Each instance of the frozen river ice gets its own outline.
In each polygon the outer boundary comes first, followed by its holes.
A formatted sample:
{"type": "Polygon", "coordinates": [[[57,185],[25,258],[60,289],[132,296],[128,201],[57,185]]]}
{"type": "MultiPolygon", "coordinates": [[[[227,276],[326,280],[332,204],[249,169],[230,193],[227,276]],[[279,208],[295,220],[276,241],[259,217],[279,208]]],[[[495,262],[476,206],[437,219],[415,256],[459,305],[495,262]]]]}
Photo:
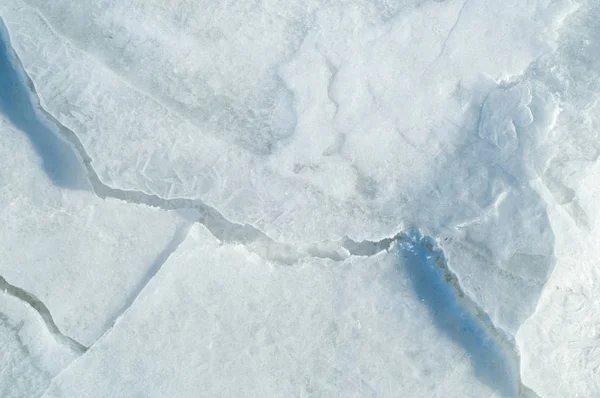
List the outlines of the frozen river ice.
{"type": "Polygon", "coordinates": [[[595,265],[598,166],[598,108],[600,93],[597,50],[600,8],[584,0],[491,1],[305,2],[245,4],[136,1],[126,6],[106,1],[0,0],[3,34],[0,49],[0,225],[1,278],[0,341],[5,353],[0,388],[2,396],[353,396],[536,397],[597,395],[597,301],[593,294],[600,281],[595,265]]]}

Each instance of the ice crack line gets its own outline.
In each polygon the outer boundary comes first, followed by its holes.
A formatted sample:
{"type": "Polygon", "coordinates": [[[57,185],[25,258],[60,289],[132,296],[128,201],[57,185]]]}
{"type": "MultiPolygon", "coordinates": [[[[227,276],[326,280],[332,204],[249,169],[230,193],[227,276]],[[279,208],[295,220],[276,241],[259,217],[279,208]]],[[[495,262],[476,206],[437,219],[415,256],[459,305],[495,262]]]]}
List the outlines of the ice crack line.
{"type": "Polygon", "coordinates": [[[459,11],[456,19],[445,38],[441,46],[440,52],[434,61],[438,59],[444,54],[446,50],[447,44],[449,40],[453,34],[461,19],[465,8],[469,2],[471,0],[465,0],[461,7],[459,11]]]}
{"type": "Polygon", "coordinates": [[[343,259],[341,254],[322,245],[304,246],[301,252],[291,245],[276,242],[257,229],[249,225],[243,225],[231,222],[215,209],[198,199],[173,198],[169,199],[139,191],[125,190],[111,187],[102,182],[92,165],[92,159],[87,153],[82,143],[75,133],[56,119],[56,118],[43,108],[33,82],[26,72],[18,56],[8,41],[5,46],[11,51],[12,59],[29,89],[31,100],[40,117],[45,119],[48,123],[43,124],[54,128],[47,133],[55,133],[70,145],[81,162],[92,191],[100,198],[113,198],[129,203],[146,205],[166,210],[180,210],[184,209],[193,210],[198,213],[198,222],[202,224],[219,240],[225,243],[233,243],[246,245],[250,249],[266,259],[287,264],[293,264],[303,257],[312,256],[328,258],[335,260],[343,259]]]}
{"type": "Polygon", "coordinates": [[[62,333],[59,329],[46,305],[34,295],[28,292],[23,289],[11,284],[2,276],[0,276],[0,290],[13,297],[27,304],[36,311],[44,322],[47,328],[57,341],[66,346],[70,347],[75,352],[82,354],[89,348],[74,339],[62,333]]]}
{"type": "Polygon", "coordinates": [[[465,0],[460,9],[459,10],[457,17],[454,23],[448,32],[448,33],[442,43],[438,54],[426,67],[421,74],[422,77],[435,63],[437,61],[445,54],[448,43],[459,23],[462,17],[463,12],[470,0],[465,0]]]}
{"type": "Polygon", "coordinates": [[[177,230],[170,242],[160,254],[157,257],[146,273],[144,277],[137,285],[129,296],[124,302],[120,309],[108,320],[103,329],[104,331],[101,335],[105,335],[134,303],[145,288],[171,256],[185,240],[194,224],[190,223],[189,224],[177,230]]]}

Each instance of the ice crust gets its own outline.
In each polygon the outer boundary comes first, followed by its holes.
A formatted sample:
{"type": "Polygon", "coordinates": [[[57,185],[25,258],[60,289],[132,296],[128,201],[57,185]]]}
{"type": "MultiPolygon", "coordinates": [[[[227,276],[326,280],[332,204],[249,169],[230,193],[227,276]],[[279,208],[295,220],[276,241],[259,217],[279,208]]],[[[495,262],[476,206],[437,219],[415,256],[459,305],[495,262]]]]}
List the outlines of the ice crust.
{"type": "MultiPolygon", "coordinates": [[[[0,0],[0,15],[40,105],[79,140],[81,150],[60,139],[19,90],[15,100],[4,100],[0,159],[8,172],[0,175],[1,222],[9,226],[0,241],[5,258],[0,275],[44,301],[61,331],[88,346],[104,335],[90,350],[55,379],[46,396],[196,396],[199,390],[210,396],[352,395],[393,396],[408,390],[415,396],[598,396],[597,301],[593,296],[600,279],[595,268],[597,232],[598,128],[600,8],[591,0],[537,0],[253,2],[137,1],[122,3],[100,0],[65,1],[0,0]],[[194,216],[111,199],[99,200],[88,187],[77,151],[83,150],[105,186],[166,199],[203,201],[229,223],[261,232],[265,240],[237,245],[196,224],[182,246],[194,216]],[[438,244],[460,289],[440,300],[448,281],[413,282],[421,266],[396,239],[414,226],[438,244]],[[456,316],[471,305],[486,314],[471,324],[485,331],[483,340],[457,325],[456,316]],[[281,247],[295,248],[285,258],[290,268],[279,265],[281,247]],[[448,306],[458,291],[470,301],[448,306]],[[489,337],[488,322],[502,339],[489,337]],[[486,374],[484,363],[501,363],[486,374]]],[[[32,385],[48,385],[49,377],[32,373],[32,385]]],[[[11,332],[7,332],[7,346],[16,347],[11,332]]]]}
{"type": "Polygon", "coordinates": [[[489,310],[494,320],[512,333],[531,312],[552,265],[552,233],[544,213],[544,204],[528,185],[522,150],[507,154],[505,147],[486,147],[489,133],[515,145],[516,129],[546,131],[557,107],[528,110],[531,87],[526,84],[508,95],[497,94],[503,106],[492,105],[477,111],[500,81],[518,76],[537,58],[552,50],[562,18],[572,8],[570,2],[549,5],[546,1],[499,3],[494,1],[406,4],[385,18],[385,9],[334,3],[308,7],[308,16],[280,12],[276,3],[251,8],[254,16],[243,30],[226,30],[218,16],[227,15],[232,20],[249,11],[245,7],[216,9],[210,24],[195,20],[194,8],[187,9],[188,24],[178,22],[176,2],[163,13],[162,2],[124,9],[116,5],[90,2],[103,10],[103,18],[89,20],[84,1],[74,8],[62,2],[28,2],[33,7],[9,5],[2,12],[11,26],[16,49],[46,109],[79,136],[100,177],[108,185],[171,197],[200,198],[233,222],[253,225],[274,239],[292,242],[315,242],[349,236],[355,240],[388,238],[407,225],[417,225],[432,236],[451,235],[472,245],[470,250],[463,244],[451,263],[469,268],[459,275],[474,274],[473,281],[487,285],[466,287],[489,310]],[[294,130],[283,139],[270,139],[268,151],[257,151],[236,137],[234,145],[221,137],[228,128],[243,126],[241,134],[256,136],[255,116],[290,107],[296,120],[294,130]],[[203,99],[191,100],[193,107],[179,97],[188,89],[208,98],[211,105],[220,103],[204,85],[220,83],[219,94],[235,90],[226,122],[221,119],[221,110],[209,107],[211,117],[204,121],[193,106],[203,107],[203,99]],[[515,277],[505,268],[521,270],[520,254],[535,261],[529,280],[516,279],[518,295],[509,293],[515,277]],[[270,86],[285,88],[293,100],[265,110],[259,98],[275,98],[270,86]],[[216,34],[219,57],[206,57],[204,36],[197,29],[216,34]],[[509,125],[516,120],[515,131],[492,131],[486,124],[498,119],[509,125]],[[506,174],[496,164],[503,154],[520,167],[506,174]],[[282,50],[255,58],[264,43],[282,50]],[[237,102],[244,101],[246,119],[236,117],[237,102]],[[278,27],[265,38],[263,20],[278,27]],[[170,31],[170,36],[148,31],[149,26],[170,31]],[[507,301],[493,299],[498,284],[507,301]],[[536,112],[535,124],[518,113],[536,112]],[[74,23],[57,23],[63,15],[72,15],[74,23]],[[258,47],[238,46],[253,38],[258,47]],[[474,188],[465,190],[460,180],[467,179],[474,188]],[[461,179],[446,177],[449,169],[461,179]],[[488,242],[483,238],[492,232],[495,236],[488,242]],[[213,70],[224,75],[212,79],[213,70]],[[177,34],[182,40],[167,40],[177,34]],[[59,53],[60,63],[51,60],[59,53]]]}

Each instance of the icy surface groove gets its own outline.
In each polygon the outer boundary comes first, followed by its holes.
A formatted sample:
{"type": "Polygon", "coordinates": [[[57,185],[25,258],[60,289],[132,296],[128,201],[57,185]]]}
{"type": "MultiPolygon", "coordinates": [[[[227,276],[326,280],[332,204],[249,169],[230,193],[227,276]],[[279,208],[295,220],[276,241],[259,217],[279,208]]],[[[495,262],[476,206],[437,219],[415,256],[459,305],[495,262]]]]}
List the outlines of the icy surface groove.
{"type": "MultiPolygon", "coordinates": [[[[9,259],[0,265],[0,275],[45,303],[35,308],[51,335],[58,329],[91,348],[54,380],[47,396],[192,395],[203,388],[208,395],[285,395],[335,394],[394,395],[408,388],[418,396],[536,396],[531,388],[542,396],[595,396],[600,392],[595,291],[600,284],[594,265],[596,240],[599,78],[597,48],[599,9],[592,1],[532,0],[401,1],[238,2],[132,1],[125,6],[106,0],[65,1],[16,0],[0,3],[0,11],[18,58],[8,50],[2,65],[1,166],[20,172],[1,175],[1,222],[11,226],[0,241],[9,259]],[[18,243],[28,240],[34,249],[25,256],[18,243]],[[66,286],[70,295],[52,288],[48,281],[66,286]]],[[[26,359],[22,373],[46,386],[49,380],[28,371],[26,359]]],[[[14,333],[14,321],[3,320],[14,333]]]]}

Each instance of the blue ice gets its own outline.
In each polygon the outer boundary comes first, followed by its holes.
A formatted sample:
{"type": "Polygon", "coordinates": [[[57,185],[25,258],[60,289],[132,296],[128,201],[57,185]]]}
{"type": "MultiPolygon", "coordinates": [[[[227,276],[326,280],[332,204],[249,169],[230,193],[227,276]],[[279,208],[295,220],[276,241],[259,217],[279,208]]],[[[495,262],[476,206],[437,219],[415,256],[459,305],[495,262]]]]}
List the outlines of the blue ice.
{"type": "Polygon", "coordinates": [[[476,315],[477,306],[457,287],[453,286],[454,275],[447,269],[443,253],[435,248],[435,242],[430,238],[421,236],[418,232],[413,232],[397,245],[396,254],[400,259],[400,272],[406,276],[420,301],[425,305],[435,326],[445,334],[469,355],[474,372],[478,378],[503,396],[516,396],[518,388],[518,366],[515,362],[516,355],[512,356],[498,339],[497,332],[488,316],[481,311],[476,315]]]}
{"type": "Polygon", "coordinates": [[[73,189],[86,189],[87,185],[83,167],[71,146],[57,135],[58,128],[48,121],[36,106],[30,89],[27,84],[27,79],[11,46],[9,36],[3,21],[0,18],[0,110],[15,127],[26,134],[33,147],[41,159],[44,170],[53,183],[59,187],[73,189]]]}

